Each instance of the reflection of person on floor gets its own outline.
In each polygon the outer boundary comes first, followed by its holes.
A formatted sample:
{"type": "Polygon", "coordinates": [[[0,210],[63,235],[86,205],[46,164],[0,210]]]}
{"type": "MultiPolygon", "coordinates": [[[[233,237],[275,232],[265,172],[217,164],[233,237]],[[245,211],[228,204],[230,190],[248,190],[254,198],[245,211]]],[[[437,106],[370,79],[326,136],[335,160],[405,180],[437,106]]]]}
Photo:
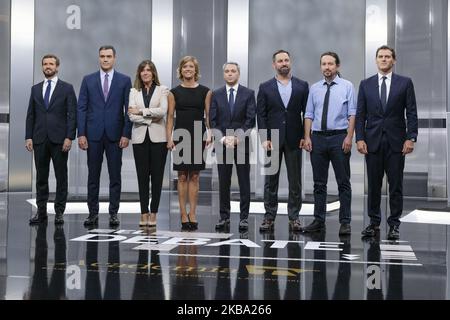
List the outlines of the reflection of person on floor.
{"type": "Polygon", "coordinates": [[[174,300],[186,299],[205,300],[204,284],[199,281],[199,277],[197,265],[197,246],[182,245],[178,247],[178,253],[179,255],[177,259],[176,276],[171,299],[174,300]]]}
{"type": "MultiPolygon", "coordinates": [[[[403,300],[403,265],[389,265],[387,268],[387,291],[385,296],[386,300],[403,300]]],[[[383,300],[382,279],[376,279],[375,276],[381,276],[382,274],[381,269],[377,269],[380,270],[377,274],[370,270],[366,270],[367,281],[366,279],[367,295],[367,300],[383,300]]],[[[379,236],[372,238],[366,238],[365,242],[369,244],[369,247],[367,251],[367,261],[369,261],[368,267],[373,266],[381,268],[380,259],[381,252],[380,249],[379,236]]],[[[389,262],[401,262],[401,260],[393,260],[389,262]]]]}
{"type": "MultiPolygon", "coordinates": [[[[288,260],[289,275],[287,278],[284,300],[300,300],[301,296],[300,292],[301,274],[291,269],[302,269],[301,262],[300,260],[288,260]],[[295,273],[295,277],[291,276],[295,273]]],[[[301,259],[301,248],[299,243],[294,243],[287,244],[287,251],[289,259],[301,259]]],[[[290,231],[289,236],[289,241],[298,241],[298,235],[290,231]]]]}
{"type": "MultiPolygon", "coordinates": [[[[314,250],[313,257],[314,257],[313,270],[314,270],[313,275],[311,295],[311,300],[328,300],[327,275],[327,267],[326,262],[321,262],[327,259],[326,254],[326,250],[314,250]],[[322,261],[315,261],[320,260],[322,261]]],[[[323,230],[322,232],[311,233],[311,240],[317,242],[325,242],[325,233],[323,230]]]]}
{"type": "MultiPolygon", "coordinates": [[[[339,262],[336,282],[333,296],[333,300],[348,300],[350,291],[349,284],[351,276],[351,264],[347,262],[339,262]]],[[[342,249],[343,249],[340,253],[340,261],[344,261],[342,255],[351,253],[351,235],[346,235],[338,237],[343,244],[342,249]]]]}
{"type": "MultiPolygon", "coordinates": [[[[267,241],[269,242],[264,242],[263,255],[265,257],[272,258],[276,259],[263,259],[263,266],[268,268],[264,275],[264,300],[280,300],[279,283],[278,275],[274,272],[277,267],[277,259],[278,249],[269,248],[272,246],[272,241],[267,241]]],[[[273,230],[272,232],[264,234],[264,240],[275,240],[273,230]]]]}
{"type": "Polygon", "coordinates": [[[135,281],[132,296],[132,300],[165,300],[164,286],[162,278],[161,266],[159,256],[159,251],[153,250],[139,250],[135,281]],[[148,259],[150,254],[150,260],[148,259]]]}
{"type": "MultiPolygon", "coordinates": [[[[236,300],[249,300],[249,276],[247,266],[251,264],[250,259],[242,257],[250,257],[250,248],[241,244],[240,249],[240,256],[237,276],[236,278],[236,282],[233,299],[236,300]]],[[[240,239],[248,239],[248,232],[240,232],[240,239]]]]}
{"type": "MultiPolygon", "coordinates": [[[[85,299],[88,300],[102,300],[100,276],[100,270],[99,266],[101,263],[98,259],[98,242],[87,242],[86,255],[86,268],[85,299]]],[[[113,241],[108,243],[108,259],[105,286],[105,291],[103,296],[105,300],[117,300],[121,298],[120,281],[120,262],[119,241],[113,241]]]]}
{"type": "MultiPolygon", "coordinates": [[[[383,296],[381,279],[372,279],[376,274],[366,269],[366,274],[367,280],[366,278],[367,297],[366,295],[367,300],[383,300],[383,296]]],[[[380,255],[379,234],[378,237],[370,238],[364,238],[365,242],[369,244],[369,248],[367,250],[367,259],[368,263],[367,268],[372,267],[380,268],[380,255]]],[[[379,272],[377,276],[381,276],[381,272],[379,272]]]]}
{"type": "Polygon", "coordinates": [[[231,282],[229,269],[230,267],[230,245],[224,245],[220,246],[219,253],[220,256],[218,265],[217,278],[215,297],[216,300],[231,300],[231,282]]]}
{"type": "Polygon", "coordinates": [[[65,287],[66,255],[66,241],[63,226],[56,226],[54,234],[54,241],[55,245],[54,254],[54,264],[50,282],[48,284],[48,277],[47,273],[48,269],[47,263],[48,253],[48,245],[46,236],[47,224],[43,223],[38,226],[35,243],[34,272],[32,279],[31,289],[29,295],[29,299],[54,299],[52,300],[66,299],[65,287]]]}

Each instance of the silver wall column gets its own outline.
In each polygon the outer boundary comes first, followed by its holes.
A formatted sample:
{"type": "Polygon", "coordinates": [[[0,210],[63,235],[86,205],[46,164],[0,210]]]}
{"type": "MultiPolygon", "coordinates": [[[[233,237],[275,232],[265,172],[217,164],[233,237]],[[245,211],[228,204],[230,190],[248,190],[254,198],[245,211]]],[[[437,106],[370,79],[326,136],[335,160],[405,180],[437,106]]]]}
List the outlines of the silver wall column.
{"type": "Polygon", "coordinates": [[[447,111],[446,115],[447,133],[447,201],[450,206],[450,169],[449,171],[450,163],[450,125],[449,127],[450,119],[450,98],[449,94],[450,90],[450,24],[448,18],[450,15],[450,6],[448,6],[447,13],[447,70],[447,111]]]}
{"type": "MultiPolygon", "coordinates": [[[[366,0],[366,14],[365,47],[365,78],[370,77],[378,72],[375,60],[375,55],[377,48],[384,44],[388,44],[388,5],[387,0],[366,0]]],[[[367,194],[368,190],[366,168],[364,171],[364,194],[367,194]]],[[[382,194],[386,194],[386,178],[384,177],[383,181],[382,194]]],[[[364,160],[364,169],[366,164],[364,160]]]]}
{"type": "Polygon", "coordinates": [[[152,0],[152,33],[151,58],[157,67],[158,69],[158,73],[161,83],[171,88],[172,86],[172,73],[173,29],[173,0],[152,0]]]}
{"type": "Polygon", "coordinates": [[[246,87],[248,84],[248,62],[249,54],[248,56],[249,40],[249,0],[228,0],[227,43],[227,61],[234,61],[239,63],[240,67],[240,83],[246,87]]]}
{"type": "Polygon", "coordinates": [[[32,158],[31,154],[27,152],[24,146],[25,122],[30,89],[33,84],[34,56],[34,0],[15,0],[11,2],[11,47],[10,98],[10,119],[8,189],[10,192],[19,191],[31,191],[32,173],[32,158]]]}

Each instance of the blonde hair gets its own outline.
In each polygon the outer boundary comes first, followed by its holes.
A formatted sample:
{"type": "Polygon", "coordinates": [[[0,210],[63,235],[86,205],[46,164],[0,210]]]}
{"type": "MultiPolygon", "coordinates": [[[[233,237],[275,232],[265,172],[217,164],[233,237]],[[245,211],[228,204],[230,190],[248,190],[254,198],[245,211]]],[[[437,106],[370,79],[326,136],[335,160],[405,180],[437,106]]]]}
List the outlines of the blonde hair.
{"type": "Polygon", "coordinates": [[[181,71],[183,67],[186,63],[191,62],[194,64],[195,70],[194,80],[197,81],[198,81],[201,76],[200,73],[198,60],[193,56],[186,56],[180,59],[177,70],[177,78],[182,81],[184,80],[181,71]]]}

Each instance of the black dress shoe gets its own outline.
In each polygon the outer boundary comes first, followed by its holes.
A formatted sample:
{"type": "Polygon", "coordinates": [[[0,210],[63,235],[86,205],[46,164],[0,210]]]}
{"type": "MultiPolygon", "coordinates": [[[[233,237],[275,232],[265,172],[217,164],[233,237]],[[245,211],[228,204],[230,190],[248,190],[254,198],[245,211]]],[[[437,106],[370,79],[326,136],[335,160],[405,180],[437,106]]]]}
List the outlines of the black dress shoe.
{"type": "Polygon", "coordinates": [[[380,228],[379,225],[376,225],[371,223],[371,224],[364,229],[361,233],[363,236],[368,237],[372,237],[379,233],[380,228]]]}
{"type": "Polygon", "coordinates": [[[98,223],[98,214],[89,214],[89,215],[84,222],[84,226],[90,226],[97,225],[98,223]]]}
{"type": "Polygon", "coordinates": [[[260,231],[270,231],[274,230],[274,220],[264,219],[260,227],[260,231]]]}
{"type": "Polygon", "coordinates": [[[399,226],[391,226],[390,228],[387,236],[388,240],[399,240],[400,236],[399,230],[399,226]]]}
{"type": "Polygon", "coordinates": [[[47,222],[48,217],[47,214],[39,213],[38,211],[29,221],[30,225],[35,224],[37,224],[47,222]]]}
{"type": "Polygon", "coordinates": [[[305,233],[321,232],[325,230],[325,223],[316,219],[314,219],[312,223],[307,226],[302,228],[301,231],[305,233]]]}
{"type": "Polygon", "coordinates": [[[248,220],[246,219],[242,219],[241,221],[240,219],[239,226],[239,231],[244,231],[248,230],[248,220]]]}
{"type": "Polygon", "coordinates": [[[301,223],[299,219],[295,219],[297,220],[290,220],[289,223],[289,230],[292,231],[301,231],[302,229],[301,223]]]}
{"type": "Polygon", "coordinates": [[[64,224],[63,213],[56,213],[54,223],[57,225],[64,224]]]}
{"type": "Polygon", "coordinates": [[[120,224],[120,220],[119,222],[118,216],[115,212],[114,214],[110,214],[109,225],[112,226],[119,226],[120,224]]]}
{"type": "Polygon", "coordinates": [[[339,230],[339,235],[350,235],[351,233],[351,228],[350,224],[346,223],[342,223],[339,230]]]}
{"type": "Polygon", "coordinates": [[[230,222],[230,220],[228,219],[220,219],[220,221],[215,225],[215,229],[218,230],[222,230],[228,228],[229,228],[230,222]]]}

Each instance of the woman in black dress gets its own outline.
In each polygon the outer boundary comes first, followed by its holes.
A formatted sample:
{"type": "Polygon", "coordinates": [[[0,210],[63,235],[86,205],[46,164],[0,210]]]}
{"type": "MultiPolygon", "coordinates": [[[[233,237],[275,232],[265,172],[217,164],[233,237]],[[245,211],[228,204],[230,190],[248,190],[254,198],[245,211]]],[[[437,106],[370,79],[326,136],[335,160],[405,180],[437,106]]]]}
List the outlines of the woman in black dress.
{"type": "Polygon", "coordinates": [[[173,153],[173,169],[178,171],[178,178],[177,187],[180,207],[182,230],[196,230],[198,226],[196,215],[196,210],[198,198],[199,184],[199,172],[205,169],[204,152],[205,145],[209,146],[211,142],[209,127],[209,109],[212,93],[207,87],[203,86],[198,83],[199,76],[199,65],[197,59],[192,56],[185,56],[180,60],[177,72],[177,77],[182,81],[180,85],[172,89],[169,95],[169,102],[167,120],[167,149],[177,151],[173,153]],[[189,199],[190,209],[188,214],[186,206],[187,199],[189,199]],[[174,113],[176,113],[175,127],[174,124],[174,113]]]}

